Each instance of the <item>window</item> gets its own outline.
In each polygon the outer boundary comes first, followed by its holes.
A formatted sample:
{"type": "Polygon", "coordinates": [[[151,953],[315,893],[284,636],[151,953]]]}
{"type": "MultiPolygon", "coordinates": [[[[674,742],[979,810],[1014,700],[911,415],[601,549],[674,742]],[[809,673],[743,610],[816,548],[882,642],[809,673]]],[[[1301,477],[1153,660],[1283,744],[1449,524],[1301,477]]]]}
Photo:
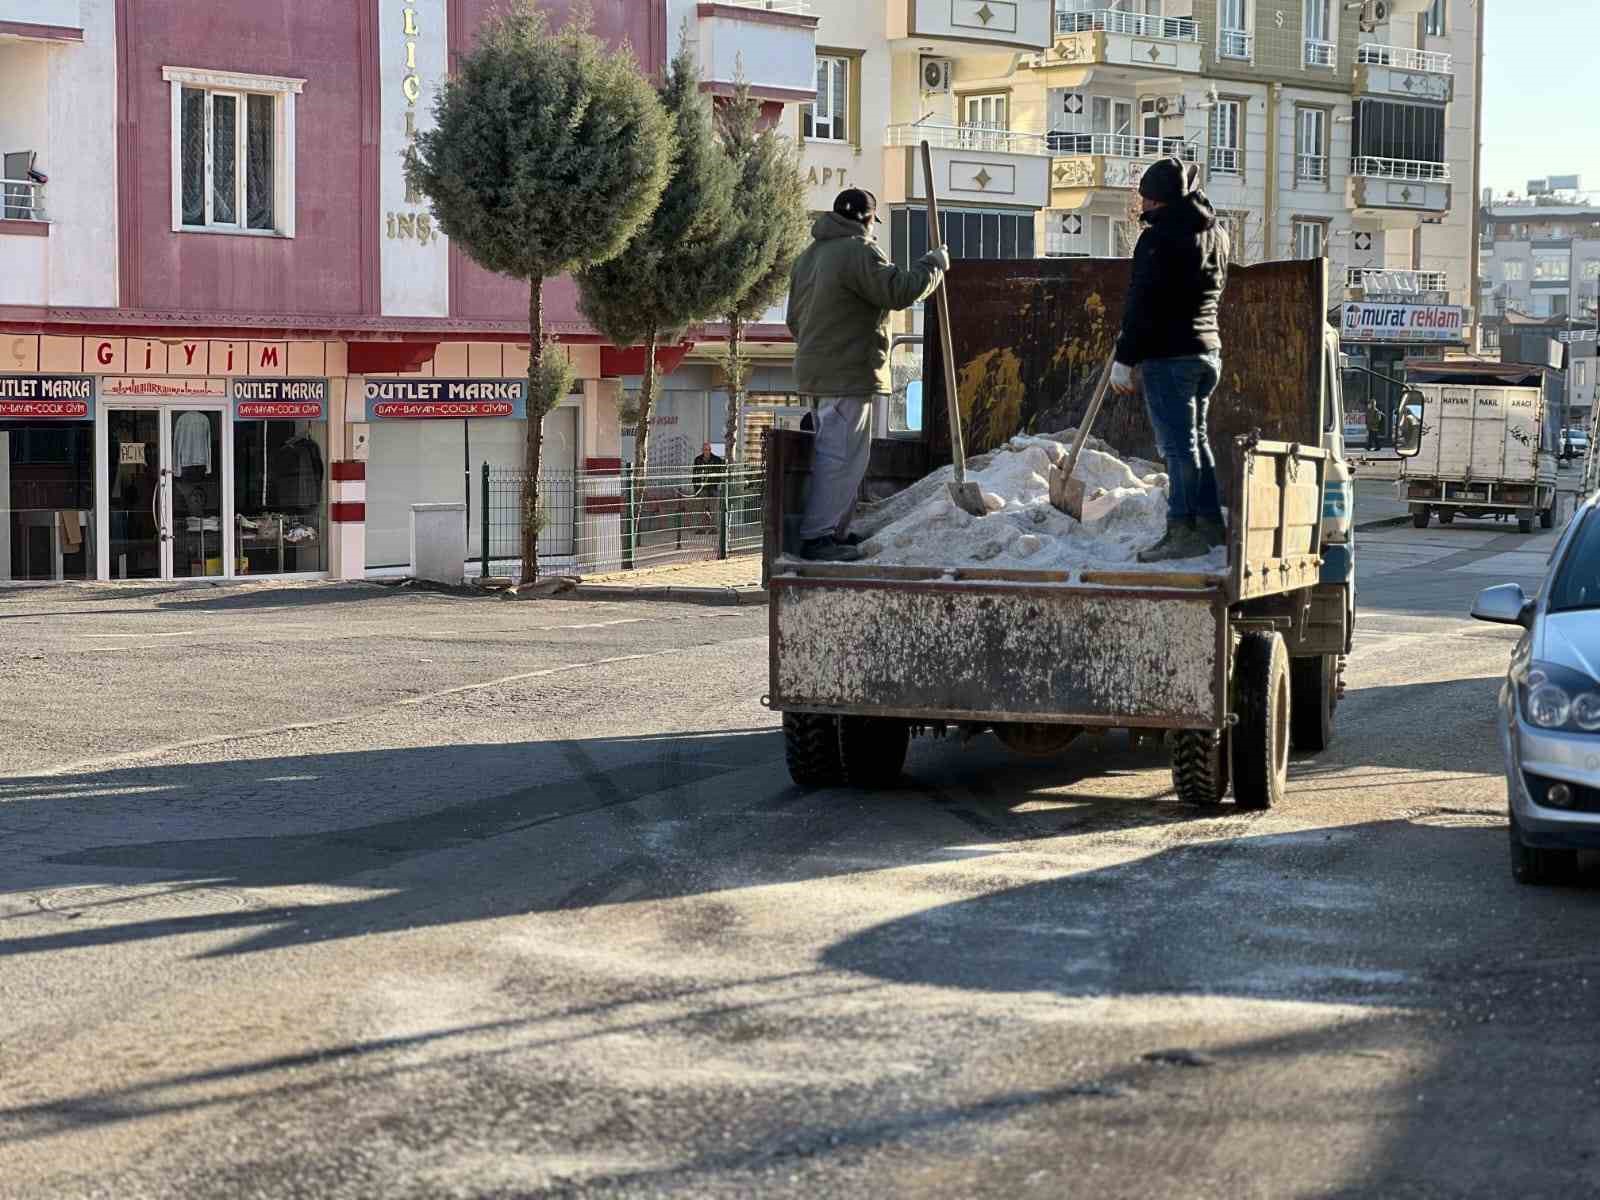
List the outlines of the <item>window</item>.
{"type": "Polygon", "coordinates": [[[1325,254],[1325,239],[1326,227],[1323,221],[1309,219],[1294,219],[1292,232],[1296,259],[1311,259],[1321,257],[1325,254]]]}
{"type": "Polygon", "coordinates": [[[963,105],[964,126],[963,143],[970,148],[1002,150],[1007,148],[1005,138],[984,136],[991,132],[1003,132],[1008,130],[1008,99],[1006,95],[991,94],[965,97],[963,105]]]}
{"type": "Polygon", "coordinates": [[[1425,15],[1425,31],[1428,36],[1440,37],[1446,35],[1446,6],[1447,0],[1433,0],[1425,15]]]}
{"type": "Polygon", "coordinates": [[[322,571],[328,568],[326,509],[327,422],[323,420],[235,420],[234,425],[234,490],[237,518],[236,548],[251,575],[322,571]]]}
{"type": "Polygon", "coordinates": [[[1297,131],[1296,178],[1300,181],[1326,184],[1329,176],[1327,146],[1327,109],[1300,107],[1297,111],[1296,123],[1297,131]]]}
{"type": "MultiPolygon", "coordinates": [[[[1034,214],[959,208],[941,208],[945,242],[953,259],[1030,259],[1034,257],[1034,214]]],[[[925,208],[893,208],[888,224],[889,242],[886,251],[898,266],[905,267],[925,254],[929,247],[927,216],[925,208]]]]}
{"type": "Polygon", "coordinates": [[[840,56],[819,56],[816,60],[816,101],[802,106],[802,135],[809,140],[844,142],[850,140],[849,105],[851,59],[840,56]]]}
{"type": "Polygon", "coordinates": [[[1337,65],[1337,52],[1333,37],[1333,0],[1303,0],[1304,65],[1314,67],[1333,67],[1337,65]]]}
{"type": "Polygon", "coordinates": [[[1514,260],[1503,263],[1503,280],[1508,281],[1522,281],[1524,277],[1524,262],[1514,260]]]}
{"type": "Polygon", "coordinates": [[[1588,281],[1600,280],[1600,259],[1591,259],[1584,262],[1581,268],[1581,279],[1588,281]]]}
{"type": "Polygon", "coordinates": [[[1566,251],[1543,252],[1535,251],[1533,257],[1533,277],[1534,281],[1557,282],[1567,282],[1569,278],[1569,257],[1566,251]]]}
{"type": "Polygon", "coordinates": [[[1218,100],[1210,115],[1210,168],[1213,173],[1238,175],[1242,172],[1241,151],[1242,103],[1235,99],[1218,100]]]}
{"type": "Polygon", "coordinates": [[[1241,212],[1224,210],[1218,212],[1218,222],[1228,236],[1230,249],[1229,260],[1236,263],[1247,262],[1245,254],[1245,234],[1247,214],[1241,212]]]}
{"type": "Polygon", "coordinates": [[[1248,23],[1248,12],[1246,0],[1221,0],[1218,11],[1219,32],[1218,57],[1249,60],[1252,49],[1248,23]]]}
{"type": "Polygon", "coordinates": [[[1449,178],[1444,149],[1444,107],[1439,105],[1367,100],[1355,102],[1352,137],[1358,173],[1420,180],[1449,178]]]}
{"type": "Polygon", "coordinates": [[[162,74],[172,87],[172,221],[174,230],[294,236],[294,104],[304,80],[166,67],[162,74]]]}

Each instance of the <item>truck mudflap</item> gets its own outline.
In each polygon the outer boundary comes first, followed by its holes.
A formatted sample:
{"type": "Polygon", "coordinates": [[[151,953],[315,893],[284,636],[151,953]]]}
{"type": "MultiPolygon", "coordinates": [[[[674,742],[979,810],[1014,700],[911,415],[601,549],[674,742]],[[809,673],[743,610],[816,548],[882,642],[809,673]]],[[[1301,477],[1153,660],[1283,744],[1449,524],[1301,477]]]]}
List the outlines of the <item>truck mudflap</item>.
{"type": "Polygon", "coordinates": [[[934,720],[1055,722],[1064,724],[1161,728],[1222,728],[1227,699],[1227,602],[1222,586],[1196,590],[986,583],[981,580],[937,577],[920,580],[816,577],[803,569],[771,577],[772,708],[934,720]]]}

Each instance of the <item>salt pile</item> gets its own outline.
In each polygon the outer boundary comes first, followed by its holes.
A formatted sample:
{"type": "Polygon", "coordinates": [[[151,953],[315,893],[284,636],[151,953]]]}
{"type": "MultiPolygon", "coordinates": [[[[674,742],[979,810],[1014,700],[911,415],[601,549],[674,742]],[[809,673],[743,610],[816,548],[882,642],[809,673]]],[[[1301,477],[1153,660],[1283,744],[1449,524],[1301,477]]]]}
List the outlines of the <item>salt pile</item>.
{"type": "Polygon", "coordinates": [[[1064,461],[1073,433],[1017,437],[995,452],[969,459],[967,478],[978,483],[993,511],[975,518],[952,503],[945,485],[954,475],[947,466],[860,514],[853,528],[866,540],[862,547],[866,563],[933,567],[970,566],[1057,571],[1093,568],[1218,571],[1226,567],[1226,549],[1217,547],[1204,557],[1146,565],[1138,563],[1136,553],[1157,543],[1166,527],[1168,477],[1152,464],[1119,458],[1105,443],[1093,438],[1080,457],[1074,475],[1086,489],[1082,523],[1053,507],[1048,496],[1051,464],[1064,461]]]}

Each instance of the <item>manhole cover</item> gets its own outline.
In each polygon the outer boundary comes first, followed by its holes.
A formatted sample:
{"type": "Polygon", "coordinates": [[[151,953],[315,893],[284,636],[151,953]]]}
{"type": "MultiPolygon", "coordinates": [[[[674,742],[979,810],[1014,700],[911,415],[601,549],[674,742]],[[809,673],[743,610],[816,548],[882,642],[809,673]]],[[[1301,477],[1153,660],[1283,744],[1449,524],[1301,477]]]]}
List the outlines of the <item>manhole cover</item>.
{"type": "Polygon", "coordinates": [[[254,905],[244,892],[221,887],[166,884],[144,885],[95,885],[62,889],[36,895],[33,899],[38,908],[73,919],[99,923],[117,923],[229,914],[254,905]]]}

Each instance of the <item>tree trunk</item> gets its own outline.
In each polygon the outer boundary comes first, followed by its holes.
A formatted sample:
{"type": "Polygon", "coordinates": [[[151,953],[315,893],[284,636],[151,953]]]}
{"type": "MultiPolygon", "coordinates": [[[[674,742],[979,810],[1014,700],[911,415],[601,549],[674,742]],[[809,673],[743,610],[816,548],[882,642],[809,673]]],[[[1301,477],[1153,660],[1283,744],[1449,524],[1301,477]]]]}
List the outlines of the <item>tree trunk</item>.
{"type": "Polygon", "coordinates": [[[538,540],[538,484],[542,447],[542,417],[535,413],[534,373],[543,353],[542,306],[542,278],[530,280],[529,311],[530,351],[528,374],[529,407],[525,446],[525,478],[523,483],[521,521],[522,545],[521,585],[531,585],[536,582],[538,574],[537,550],[538,540]]]}
{"type": "Polygon", "coordinates": [[[742,353],[742,335],[743,315],[736,311],[727,315],[729,334],[726,368],[729,381],[729,401],[726,420],[723,457],[730,466],[736,461],[740,448],[737,441],[741,413],[745,398],[745,363],[742,353]]]}
{"type": "Polygon", "coordinates": [[[656,353],[659,340],[659,331],[652,327],[646,339],[644,370],[642,378],[636,432],[634,469],[632,474],[634,493],[632,518],[635,540],[639,535],[639,517],[647,489],[648,447],[650,420],[656,377],[656,353]]]}

